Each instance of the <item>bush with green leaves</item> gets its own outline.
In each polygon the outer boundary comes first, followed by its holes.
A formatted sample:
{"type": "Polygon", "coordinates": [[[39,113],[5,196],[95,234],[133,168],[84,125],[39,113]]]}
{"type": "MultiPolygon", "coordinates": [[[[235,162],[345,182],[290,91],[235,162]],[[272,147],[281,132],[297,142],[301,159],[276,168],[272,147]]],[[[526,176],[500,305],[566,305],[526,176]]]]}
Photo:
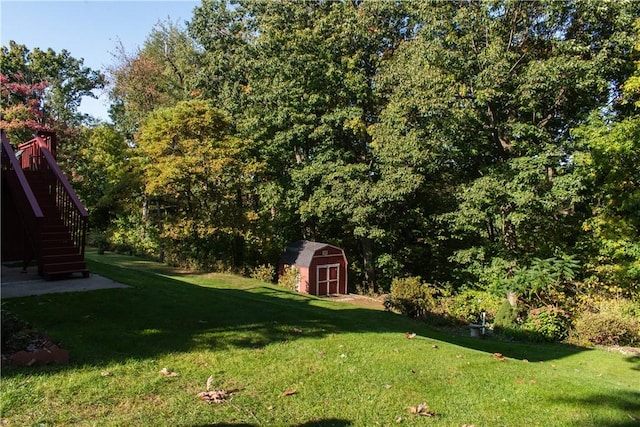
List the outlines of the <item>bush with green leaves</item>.
{"type": "Polygon", "coordinates": [[[284,266],[284,273],[278,277],[278,285],[282,286],[290,290],[297,290],[299,285],[300,280],[300,276],[299,269],[294,266],[284,266]]]}
{"type": "Polygon", "coordinates": [[[560,308],[551,305],[532,309],[528,313],[526,319],[521,326],[521,329],[531,338],[547,341],[561,341],[568,337],[571,322],[570,317],[567,312],[560,308]]]}
{"type": "Polygon", "coordinates": [[[428,313],[433,312],[436,306],[436,298],[437,290],[431,285],[422,282],[420,277],[395,278],[391,284],[390,294],[385,298],[384,305],[387,310],[397,310],[402,314],[412,318],[424,318],[428,313]]]}
{"type": "Polygon", "coordinates": [[[271,283],[274,281],[275,271],[272,265],[263,264],[253,269],[251,273],[251,277],[264,282],[271,283]]]}
{"type": "Polygon", "coordinates": [[[581,344],[610,345],[640,345],[640,303],[625,299],[617,300],[603,300],[590,310],[584,310],[578,314],[573,324],[571,339],[581,344]]]}
{"type": "Polygon", "coordinates": [[[464,290],[448,298],[447,297],[446,311],[448,316],[462,323],[477,322],[480,320],[483,310],[486,314],[487,322],[491,322],[495,317],[502,304],[503,298],[498,297],[488,292],[477,290],[464,290]]]}
{"type": "Polygon", "coordinates": [[[509,331],[514,330],[517,326],[517,321],[518,313],[516,308],[512,306],[510,302],[505,299],[502,303],[497,312],[494,321],[494,329],[499,330],[509,331]]]}

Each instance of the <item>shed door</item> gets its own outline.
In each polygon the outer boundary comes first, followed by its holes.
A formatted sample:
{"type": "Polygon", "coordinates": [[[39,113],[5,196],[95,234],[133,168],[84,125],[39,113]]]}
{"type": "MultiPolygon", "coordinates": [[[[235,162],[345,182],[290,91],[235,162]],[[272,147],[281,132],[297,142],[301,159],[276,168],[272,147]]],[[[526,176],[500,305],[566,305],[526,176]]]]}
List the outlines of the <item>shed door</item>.
{"type": "Polygon", "coordinates": [[[331,264],[329,265],[321,265],[317,266],[317,272],[316,295],[338,294],[339,290],[339,270],[340,264],[331,264]]]}

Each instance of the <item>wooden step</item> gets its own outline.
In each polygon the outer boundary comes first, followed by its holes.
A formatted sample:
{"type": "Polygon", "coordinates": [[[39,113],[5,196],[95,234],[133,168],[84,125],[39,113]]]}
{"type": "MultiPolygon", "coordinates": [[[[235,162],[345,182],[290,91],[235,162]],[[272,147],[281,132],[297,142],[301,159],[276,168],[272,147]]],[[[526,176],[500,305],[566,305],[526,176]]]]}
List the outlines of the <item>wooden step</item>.
{"type": "Polygon", "coordinates": [[[86,266],[84,261],[76,261],[72,262],[63,262],[47,264],[45,263],[43,266],[43,272],[45,276],[51,275],[66,274],[77,272],[82,272],[87,270],[86,266]]]}
{"type": "Polygon", "coordinates": [[[77,254],[80,252],[78,248],[74,246],[52,246],[50,247],[42,248],[41,251],[42,256],[58,255],[77,254]]]}
{"type": "Polygon", "coordinates": [[[66,263],[80,262],[84,262],[83,257],[76,250],[76,253],[62,254],[55,254],[41,256],[45,265],[51,264],[66,263]]]}

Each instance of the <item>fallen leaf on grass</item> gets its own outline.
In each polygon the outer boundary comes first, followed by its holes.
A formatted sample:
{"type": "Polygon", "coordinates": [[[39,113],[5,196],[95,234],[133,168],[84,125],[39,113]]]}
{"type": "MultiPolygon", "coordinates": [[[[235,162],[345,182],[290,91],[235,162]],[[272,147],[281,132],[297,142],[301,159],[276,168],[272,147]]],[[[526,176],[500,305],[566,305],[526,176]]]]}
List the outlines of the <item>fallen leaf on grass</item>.
{"type": "Polygon", "coordinates": [[[433,349],[438,349],[438,345],[434,344],[432,346],[433,349]]]}
{"type": "Polygon", "coordinates": [[[387,383],[384,387],[386,390],[387,388],[387,390],[392,388],[392,385],[388,384],[387,383]]]}
{"type": "Polygon", "coordinates": [[[107,377],[112,375],[111,372],[106,371],[102,371],[104,372],[101,372],[101,376],[103,377],[107,377]]]}
{"type": "Polygon", "coordinates": [[[293,389],[289,390],[287,390],[281,393],[281,396],[289,396],[293,395],[297,393],[297,390],[293,389]]]}
{"type": "Polygon", "coordinates": [[[211,391],[206,391],[198,393],[198,397],[207,403],[223,403],[229,395],[226,390],[209,390],[211,391]]]}
{"type": "Polygon", "coordinates": [[[293,328],[293,332],[298,334],[302,334],[303,333],[302,329],[297,328],[293,328]]]}
{"type": "Polygon", "coordinates": [[[522,384],[526,381],[523,379],[519,378],[515,380],[518,384],[522,384]]]}
{"type": "Polygon", "coordinates": [[[437,415],[432,411],[428,410],[428,406],[426,403],[422,403],[417,406],[418,407],[414,407],[412,406],[408,407],[409,412],[416,415],[431,417],[435,417],[437,415]]]}
{"type": "Polygon", "coordinates": [[[406,338],[410,339],[414,339],[416,337],[416,333],[412,333],[406,332],[405,333],[406,338]]]}
{"type": "Polygon", "coordinates": [[[176,377],[180,375],[178,373],[169,371],[166,367],[160,371],[158,372],[167,377],[176,377]]]}
{"type": "Polygon", "coordinates": [[[500,361],[504,361],[507,359],[500,353],[493,353],[492,357],[500,361]]]}
{"type": "Polygon", "coordinates": [[[402,423],[402,417],[398,417],[395,422],[398,424],[402,423]]]}

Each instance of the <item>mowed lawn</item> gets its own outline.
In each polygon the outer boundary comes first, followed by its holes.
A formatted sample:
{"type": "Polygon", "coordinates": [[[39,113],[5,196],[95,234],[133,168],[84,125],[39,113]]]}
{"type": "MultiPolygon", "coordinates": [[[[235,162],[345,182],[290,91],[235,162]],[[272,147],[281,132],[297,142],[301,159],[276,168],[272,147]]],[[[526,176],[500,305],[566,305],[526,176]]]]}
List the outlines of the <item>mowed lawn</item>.
{"type": "Polygon", "coordinates": [[[183,274],[156,263],[129,256],[88,253],[90,270],[132,287],[127,288],[3,300],[3,306],[60,342],[71,353],[72,361],[67,365],[25,368],[3,367],[1,381],[1,424],[12,426],[203,426],[213,425],[356,426],[426,425],[441,426],[640,426],[640,358],[632,355],[560,345],[511,343],[490,338],[480,339],[437,331],[423,324],[392,313],[296,294],[255,280],[220,274],[183,274]],[[229,393],[222,403],[205,403],[197,394],[206,390],[208,378],[210,389],[229,393]],[[413,339],[406,338],[406,332],[417,334],[413,339]]]}

